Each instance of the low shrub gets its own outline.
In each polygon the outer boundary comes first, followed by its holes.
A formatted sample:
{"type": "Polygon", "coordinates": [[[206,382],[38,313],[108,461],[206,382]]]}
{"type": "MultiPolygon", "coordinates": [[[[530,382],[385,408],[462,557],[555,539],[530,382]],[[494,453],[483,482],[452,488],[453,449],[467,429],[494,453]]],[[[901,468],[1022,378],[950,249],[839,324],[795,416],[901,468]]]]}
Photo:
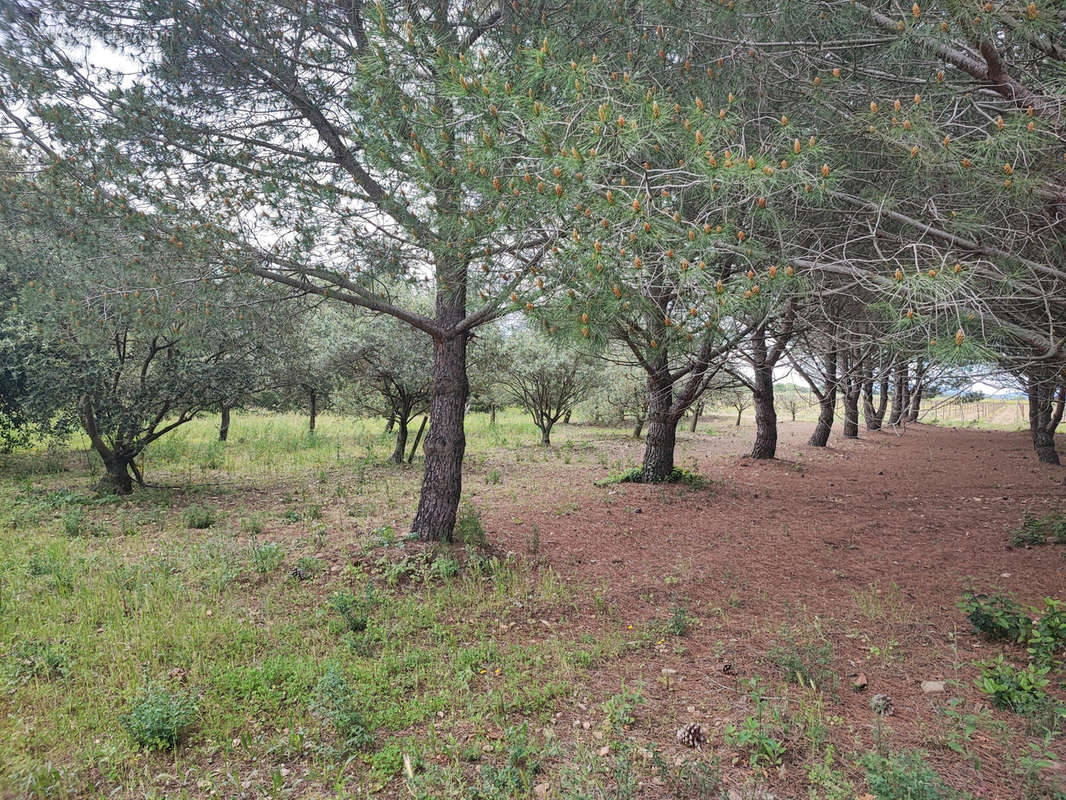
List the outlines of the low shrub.
{"type": "Polygon", "coordinates": [[[195,698],[184,692],[175,692],[156,685],[149,685],[143,689],[131,706],[128,712],[120,717],[120,722],[137,745],[147,749],[172,749],[192,726],[198,711],[195,698]]]}
{"type": "Polygon", "coordinates": [[[1033,625],[1032,620],[1011,596],[996,591],[989,594],[965,590],[959,606],[970,622],[974,631],[990,641],[1006,641],[1024,642],[1029,635],[1033,625]]]}

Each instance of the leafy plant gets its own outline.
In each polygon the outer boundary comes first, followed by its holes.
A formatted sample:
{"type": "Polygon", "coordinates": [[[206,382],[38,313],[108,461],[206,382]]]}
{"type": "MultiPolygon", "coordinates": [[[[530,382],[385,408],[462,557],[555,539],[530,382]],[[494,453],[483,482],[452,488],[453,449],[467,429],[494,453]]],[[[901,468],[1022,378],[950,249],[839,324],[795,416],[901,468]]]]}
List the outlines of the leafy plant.
{"type": "Polygon", "coordinates": [[[276,570],[282,563],[286,553],[285,549],[280,543],[270,542],[259,545],[253,537],[251,544],[251,561],[257,572],[262,575],[268,574],[276,570]]]}
{"type": "Polygon", "coordinates": [[[62,648],[50,643],[31,641],[24,641],[13,646],[9,654],[11,668],[16,679],[22,681],[34,679],[49,679],[63,676],[68,673],[67,654],[62,648]]]}
{"type": "Polygon", "coordinates": [[[150,684],[143,689],[126,714],[120,716],[120,722],[138,746],[149,749],[169,749],[175,747],[194,722],[198,710],[195,698],[184,692],[173,692],[161,686],[150,684]]]}
{"type": "Polygon", "coordinates": [[[726,726],[725,737],[726,742],[737,749],[747,752],[749,756],[749,764],[753,767],[757,767],[765,763],[768,767],[781,765],[786,749],[784,736],[787,732],[787,724],[781,714],[781,710],[767,701],[763,695],[756,677],[749,682],[749,697],[754,702],[755,712],[747,717],[739,727],[732,724],[726,726]]]}
{"type": "Polygon", "coordinates": [[[767,660],[778,668],[783,679],[797,684],[831,690],[835,690],[839,679],[831,667],[832,659],[832,644],[815,625],[813,630],[800,635],[784,627],[778,632],[782,642],[775,642],[767,652],[767,660]]]}
{"type": "Polygon", "coordinates": [[[965,590],[959,606],[970,622],[974,631],[990,641],[1006,640],[1020,642],[1027,638],[1032,627],[1032,619],[1024,613],[1021,606],[1009,595],[998,592],[989,594],[965,590]]]}
{"type": "Polygon", "coordinates": [[[459,574],[461,567],[460,562],[454,557],[447,555],[439,555],[429,563],[427,570],[427,577],[445,582],[451,580],[459,574]]]}
{"type": "Polygon", "coordinates": [[[935,770],[926,763],[922,754],[916,751],[906,752],[891,752],[884,754],[870,751],[862,755],[860,761],[866,772],[866,777],[871,793],[879,798],[891,798],[895,800],[953,800],[961,796],[947,785],[935,770]]]}
{"type": "Polygon", "coordinates": [[[1066,543],[1066,516],[1060,511],[1055,511],[1039,517],[1028,512],[1023,513],[1022,525],[1011,535],[1011,544],[1020,547],[1038,546],[1047,544],[1049,539],[1055,543],[1061,544],[1066,543]]]}
{"type": "Polygon", "coordinates": [[[186,528],[195,529],[205,529],[211,527],[215,522],[215,518],[213,512],[209,509],[197,505],[193,505],[185,508],[182,513],[182,518],[183,524],[186,528]]]}
{"type": "Polygon", "coordinates": [[[480,796],[486,798],[508,798],[527,794],[532,790],[534,778],[541,770],[538,751],[531,741],[525,723],[520,726],[509,728],[505,735],[508,749],[507,762],[502,766],[486,764],[481,767],[481,779],[480,796]]]}
{"type": "Polygon", "coordinates": [[[464,504],[457,516],[454,532],[454,540],[461,544],[483,550],[487,545],[488,541],[481,519],[481,512],[470,504],[464,504]]]}
{"type": "Polygon", "coordinates": [[[73,538],[81,535],[84,512],[81,507],[77,507],[68,511],[61,516],[61,522],[64,534],[69,537],[73,538]]]}
{"type": "Polygon", "coordinates": [[[1050,598],[1045,598],[1045,608],[1033,626],[1027,642],[1029,657],[1036,665],[1052,667],[1066,646],[1066,603],[1050,598]]]}
{"type": "Polygon", "coordinates": [[[347,630],[351,632],[358,633],[366,630],[370,615],[377,604],[377,599],[372,585],[368,583],[361,598],[348,590],[340,590],[332,594],[327,601],[328,606],[340,615],[347,630]]]}
{"type": "Polygon", "coordinates": [[[688,613],[686,607],[682,604],[678,603],[673,606],[670,618],[666,624],[666,629],[668,633],[677,636],[685,636],[689,631],[693,623],[693,619],[688,613]]]}
{"type": "Polygon", "coordinates": [[[635,714],[636,707],[645,701],[639,689],[626,687],[623,682],[620,692],[607,699],[602,706],[605,716],[605,727],[610,731],[619,734],[636,723],[635,714]]]}
{"type": "Polygon", "coordinates": [[[341,741],[341,750],[346,752],[361,749],[373,742],[372,727],[356,702],[356,696],[338,664],[331,664],[321,678],[316,687],[312,710],[330,723],[341,741]]]}
{"type": "Polygon", "coordinates": [[[993,702],[997,707],[1024,713],[1046,698],[1045,690],[1049,683],[1046,676],[1049,670],[1049,666],[1041,666],[1031,663],[1024,668],[1020,668],[1009,662],[1000,654],[996,659],[977,663],[982,669],[982,673],[976,682],[977,687],[990,696],[993,702]]]}

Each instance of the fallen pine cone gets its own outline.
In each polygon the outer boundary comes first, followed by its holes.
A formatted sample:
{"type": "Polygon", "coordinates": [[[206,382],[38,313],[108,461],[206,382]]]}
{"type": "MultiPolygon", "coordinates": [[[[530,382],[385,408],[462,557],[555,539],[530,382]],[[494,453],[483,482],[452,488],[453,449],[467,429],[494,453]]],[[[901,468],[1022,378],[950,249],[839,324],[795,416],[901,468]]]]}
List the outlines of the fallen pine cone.
{"type": "Polygon", "coordinates": [[[698,723],[689,723],[678,729],[676,736],[677,740],[685,746],[699,749],[700,744],[706,740],[701,727],[698,723]]]}
{"type": "Polygon", "coordinates": [[[890,697],[885,694],[875,694],[870,699],[870,707],[873,712],[882,716],[889,716],[893,714],[893,703],[890,697]]]}

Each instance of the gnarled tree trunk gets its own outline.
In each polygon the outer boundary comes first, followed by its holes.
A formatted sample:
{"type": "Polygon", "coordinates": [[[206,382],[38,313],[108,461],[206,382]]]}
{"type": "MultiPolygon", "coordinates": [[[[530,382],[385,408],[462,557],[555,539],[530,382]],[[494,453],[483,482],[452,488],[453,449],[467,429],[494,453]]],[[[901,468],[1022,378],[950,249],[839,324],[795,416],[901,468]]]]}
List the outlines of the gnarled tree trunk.
{"type": "Polygon", "coordinates": [[[1031,436],[1034,448],[1040,462],[1057,465],[1061,463],[1055,444],[1055,432],[1062,419],[1066,400],[1066,385],[1056,387],[1053,376],[1047,368],[1038,368],[1031,371],[1027,377],[1026,386],[1029,403],[1029,419],[1031,436]]]}
{"type": "Polygon", "coordinates": [[[94,450],[100,457],[105,469],[105,475],[94,489],[99,493],[106,494],[129,495],[133,488],[133,478],[131,473],[135,472],[134,459],[137,452],[131,452],[119,444],[114,447],[109,446],[99,431],[96,414],[91,400],[84,398],[79,405],[79,418],[94,450]]]}
{"type": "Polygon", "coordinates": [[[405,456],[408,438],[409,416],[409,411],[405,410],[393,415],[397,432],[396,440],[394,450],[390,458],[390,460],[397,464],[402,464],[405,456]]]}
{"type": "Polygon", "coordinates": [[[218,439],[223,442],[227,441],[231,420],[231,408],[227,405],[222,405],[220,412],[220,422],[218,439]]]}
{"type": "Polygon", "coordinates": [[[317,416],[318,410],[318,393],[314,386],[307,384],[301,386],[308,395],[309,403],[309,433],[314,434],[316,427],[317,416]]]}

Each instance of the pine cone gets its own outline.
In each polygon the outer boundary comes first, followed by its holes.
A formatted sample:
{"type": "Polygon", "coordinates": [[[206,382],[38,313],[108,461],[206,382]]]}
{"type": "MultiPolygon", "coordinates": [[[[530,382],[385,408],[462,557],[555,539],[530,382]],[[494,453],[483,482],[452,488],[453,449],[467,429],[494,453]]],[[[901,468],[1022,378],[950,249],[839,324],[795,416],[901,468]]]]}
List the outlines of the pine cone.
{"type": "Polygon", "coordinates": [[[870,698],[870,707],[873,712],[879,715],[885,716],[889,716],[893,714],[893,703],[890,697],[885,694],[876,694],[870,698]]]}
{"type": "Polygon", "coordinates": [[[300,582],[306,581],[313,577],[313,575],[311,571],[300,566],[297,566],[292,569],[291,574],[293,578],[300,582]]]}
{"type": "Polygon", "coordinates": [[[699,749],[700,744],[706,741],[701,726],[697,723],[689,723],[678,729],[676,736],[677,740],[682,744],[688,747],[699,749]]]}

